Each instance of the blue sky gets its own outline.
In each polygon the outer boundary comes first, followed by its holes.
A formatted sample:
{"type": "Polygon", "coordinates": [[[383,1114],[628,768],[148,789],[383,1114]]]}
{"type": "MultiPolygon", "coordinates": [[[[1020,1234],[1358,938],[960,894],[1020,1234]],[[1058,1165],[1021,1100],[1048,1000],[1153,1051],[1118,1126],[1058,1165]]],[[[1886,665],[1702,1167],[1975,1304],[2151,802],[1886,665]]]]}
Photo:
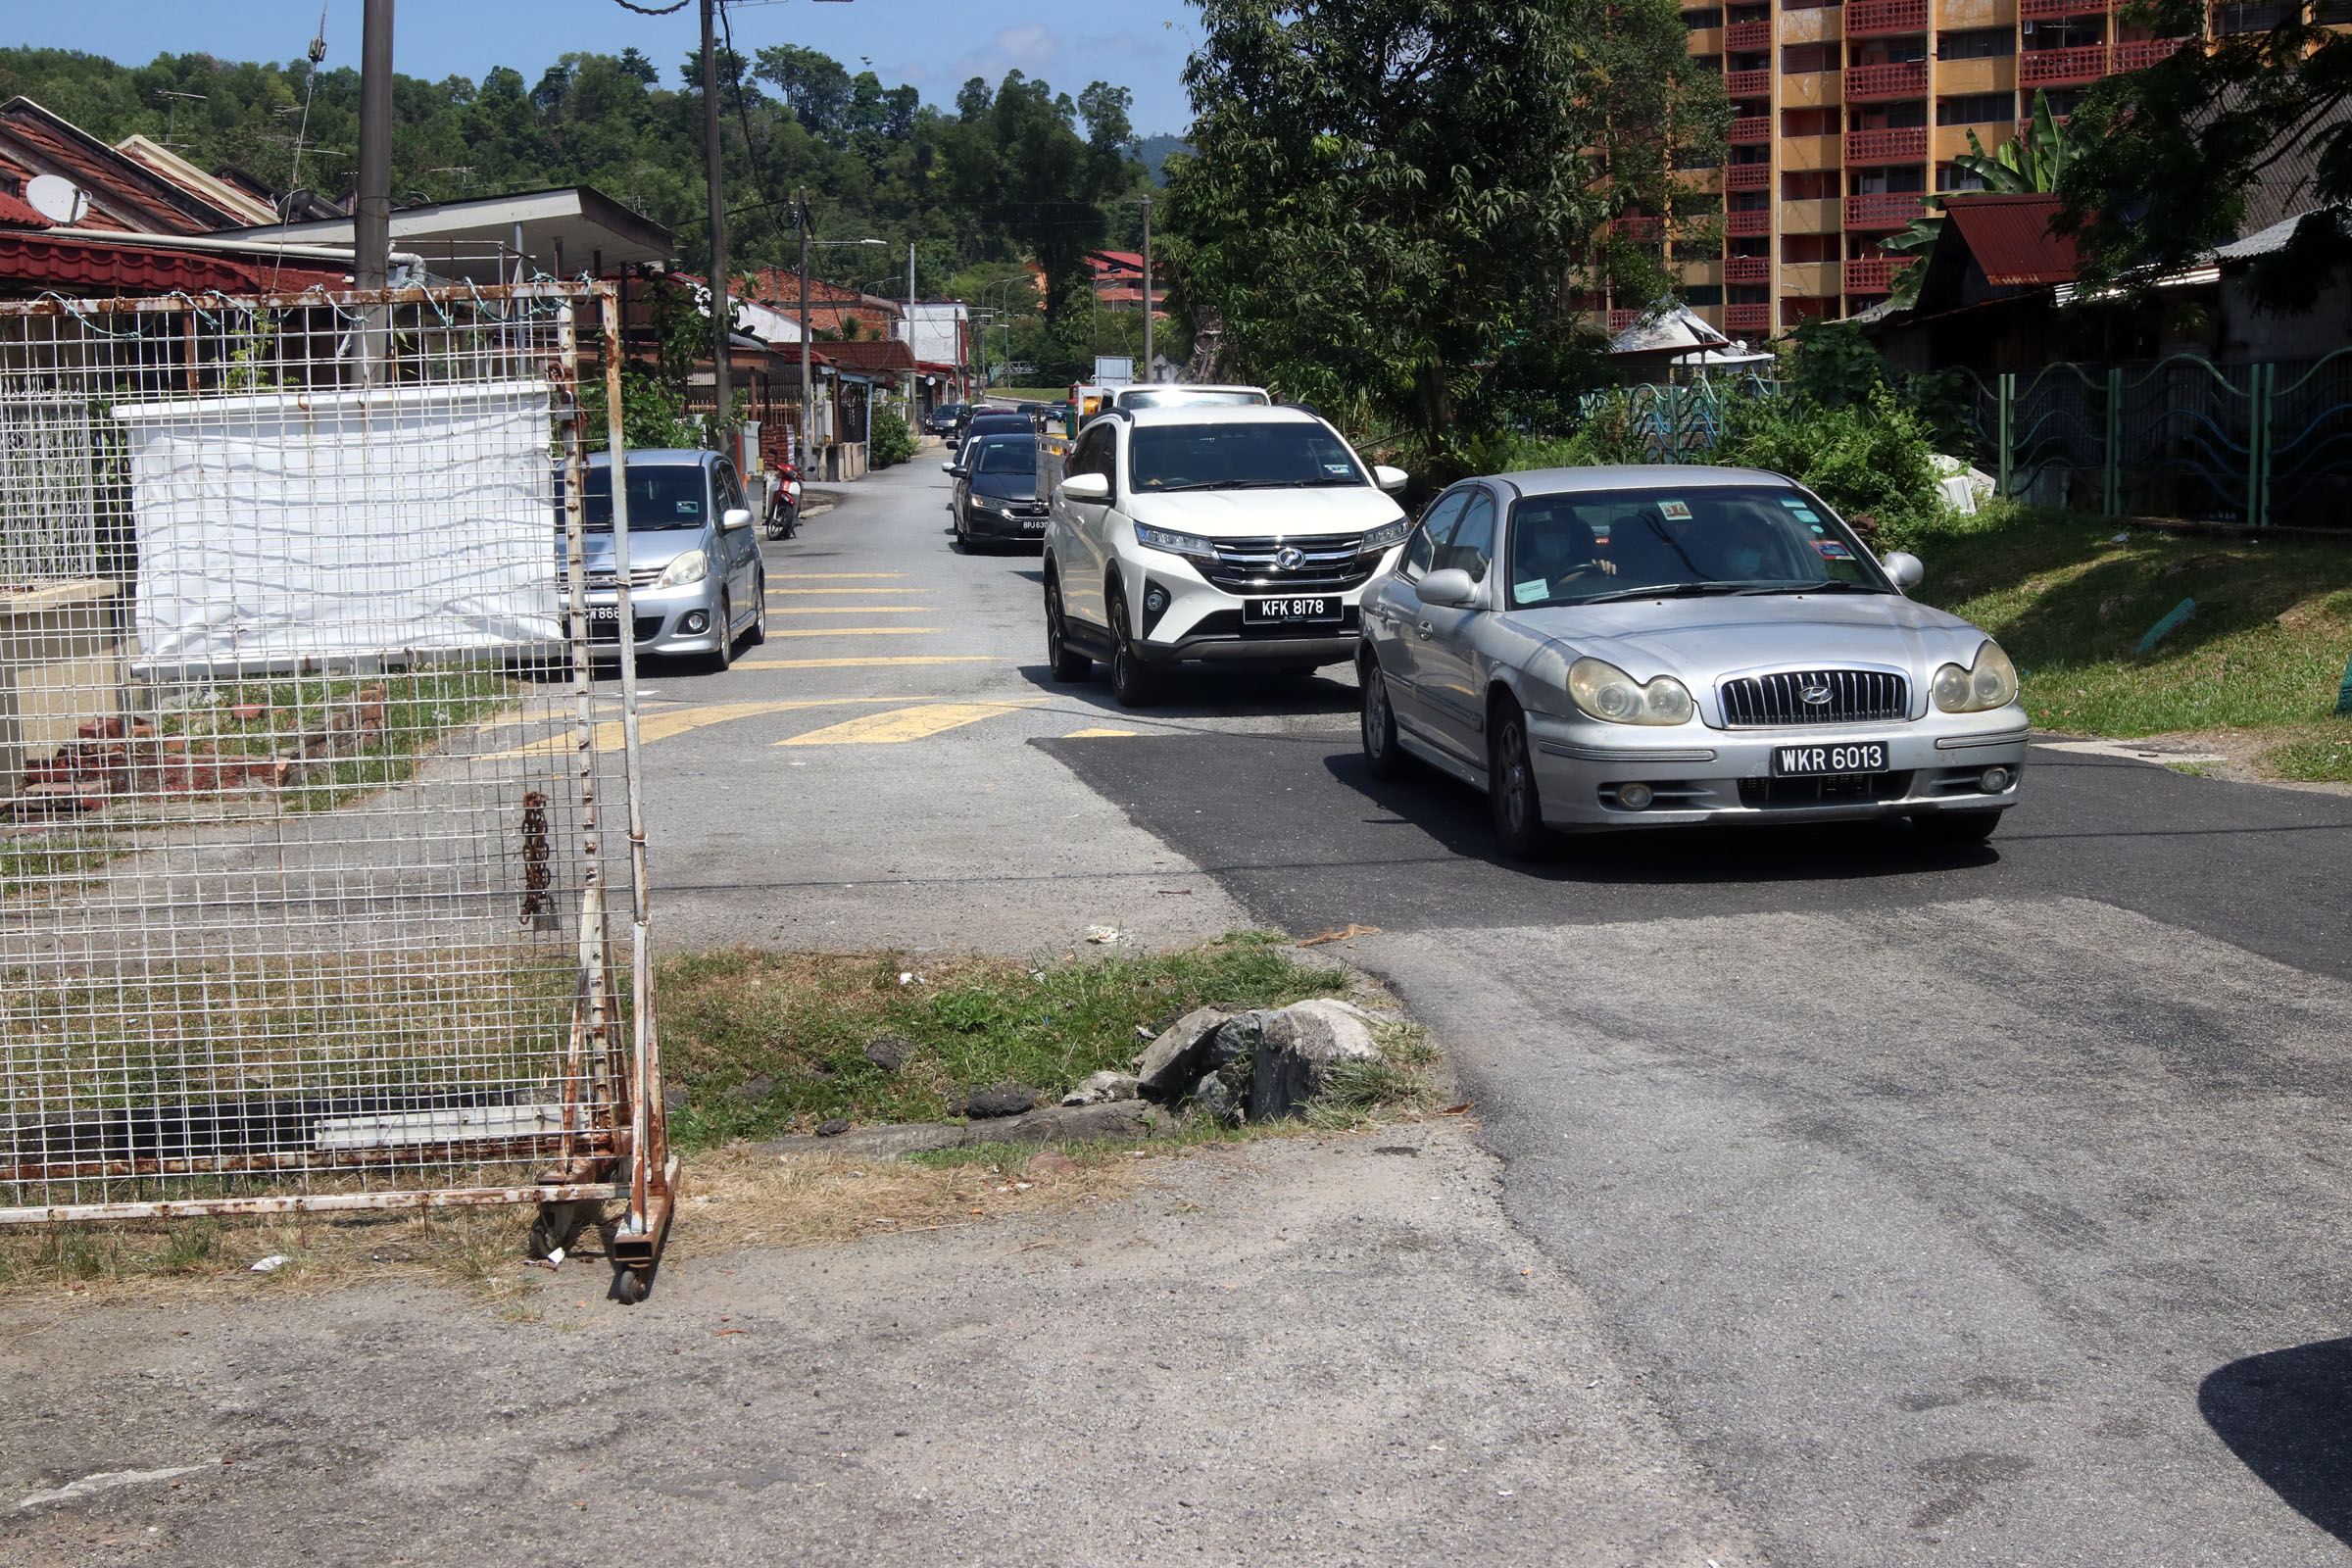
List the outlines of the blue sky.
{"type": "MultiPolygon", "coordinates": [[[[1138,132],[1179,131],[1190,119],[1178,75],[1198,28],[1186,0],[1097,0],[1084,4],[1005,0],[738,1],[730,7],[736,46],[747,53],[777,42],[797,42],[836,56],[855,74],[868,63],[887,85],[911,82],[931,101],[947,104],[964,79],[977,74],[994,81],[1014,68],[1073,94],[1096,77],[1132,88],[1138,132]]],[[[395,62],[403,73],[432,78],[460,73],[476,79],[492,66],[511,66],[533,77],[560,53],[576,49],[613,53],[633,44],[668,72],[700,40],[695,7],[655,19],[601,0],[398,0],[395,62]]],[[[231,60],[299,58],[318,24],[318,0],[237,0],[225,5],[173,0],[89,0],[81,5],[21,2],[0,26],[0,42],[84,50],[135,65],[164,52],[209,52],[231,60]]],[[[326,0],[327,65],[358,66],[361,0],[326,0]]]]}

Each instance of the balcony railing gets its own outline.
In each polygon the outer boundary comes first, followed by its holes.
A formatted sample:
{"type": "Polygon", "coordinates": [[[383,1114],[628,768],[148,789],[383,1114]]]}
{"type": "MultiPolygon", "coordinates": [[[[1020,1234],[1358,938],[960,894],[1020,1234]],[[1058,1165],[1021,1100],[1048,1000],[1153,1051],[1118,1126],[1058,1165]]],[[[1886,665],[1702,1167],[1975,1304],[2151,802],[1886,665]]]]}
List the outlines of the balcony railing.
{"type": "Polygon", "coordinates": [[[1754,144],[1769,143],[1772,139],[1772,118],[1767,115],[1736,119],[1732,122],[1728,140],[1734,144],[1754,144]]]}
{"type": "Polygon", "coordinates": [[[1733,23],[1726,30],[1725,47],[1732,50],[1768,49],[1772,43],[1772,24],[1768,21],[1733,23]]]}
{"type": "Polygon", "coordinates": [[[1927,0],[1854,0],[1843,8],[1843,30],[1846,37],[1923,32],[1926,28],[1928,18],[1927,0]]]}
{"type": "Polygon", "coordinates": [[[1848,166],[1920,162],[1926,159],[1929,133],[1925,126],[1849,131],[1844,140],[1844,161],[1848,166]]]}
{"type": "Polygon", "coordinates": [[[1727,94],[1734,99],[1770,96],[1772,71],[1762,70],[1728,72],[1725,78],[1727,94]]]}
{"type": "Polygon", "coordinates": [[[1843,266],[1843,288],[1848,294],[1877,294],[1890,291],[1895,277],[1903,268],[1911,265],[1910,261],[1882,257],[1844,261],[1843,266]]]}
{"type": "Polygon", "coordinates": [[[1769,188],[1771,181],[1771,166],[1767,163],[1736,164],[1728,166],[1725,172],[1725,187],[1730,190],[1756,190],[1769,188]]]}
{"type": "Polygon", "coordinates": [[[2195,42],[2193,38],[2184,37],[2129,42],[2116,45],[2112,52],[2112,72],[2120,74],[2152,66],[2195,42]]]}
{"type": "Polygon", "coordinates": [[[1725,307],[1725,332],[1760,335],[1769,332],[1771,324],[1769,304],[1736,304],[1725,307]]]}
{"type": "Polygon", "coordinates": [[[2018,57],[2018,78],[2022,87],[2091,81],[2107,74],[2109,51],[2105,44],[2081,47],[2028,51],[2018,57]]]}
{"type": "Polygon", "coordinates": [[[1662,239],[1664,230],[1664,220],[1657,216],[1620,216],[1611,221],[1610,228],[1617,237],[1635,241],[1649,241],[1662,239]]]}
{"type": "Polygon", "coordinates": [[[2020,0],[2019,15],[2022,20],[2036,20],[2082,16],[2103,15],[2113,8],[2116,0],[2020,0]]]}
{"type": "Polygon", "coordinates": [[[1893,229],[1903,227],[1925,211],[1924,193],[1877,193],[1847,196],[1843,201],[1843,226],[1848,229],[1893,229]]]}
{"type": "Polygon", "coordinates": [[[1728,284],[1757,284],[1769,282],[1771,261],[1764,257],[1734,257],[1725,262],[1725,279],[1728,284]]]}
{"type": "Polygon", "coordinates": [[[1843,96],[1847,102],[1902,99],[1925,96],[1929,70],[1924,62],[1850,67],[1843,74],[1843,96]]]}
{"type": "Polygon", "coordinates": [[[1607,317],[1607,332],[1613,338],[1624,332],[1640,319],[1642,313],[1638,310],[1611,310],[1607,317]]]}
{"type": "Polygon", "coordinates": [[[1770,210],[1731,212],[1726,215],[1725,231],[1727,235],[1737,237],[1753,237],[1770,233],[1770,210]]]}

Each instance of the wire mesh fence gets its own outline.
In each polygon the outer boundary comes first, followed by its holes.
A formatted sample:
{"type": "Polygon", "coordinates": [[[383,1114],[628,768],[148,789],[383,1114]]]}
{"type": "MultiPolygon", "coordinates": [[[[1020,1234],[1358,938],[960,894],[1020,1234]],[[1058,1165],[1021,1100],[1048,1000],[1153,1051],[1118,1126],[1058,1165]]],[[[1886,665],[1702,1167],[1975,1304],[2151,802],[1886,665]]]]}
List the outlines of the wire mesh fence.
{"type": "Polygon", "coordinates": [[[603,395],[619,345],[610,293],[589,284],[361,294],[0,305],[0,1221],[503,1200],[590,1201],[623,1190],[632,1205],[621,1230],[656,1247],[666,1211],[658,1055],[647,981],[642,822],[633,791],[634,673],[608,633],[628,622],[625,497],[614,505],[611,555],[590,551],[581,504],[584,445],[619,436],[603,395]]]}

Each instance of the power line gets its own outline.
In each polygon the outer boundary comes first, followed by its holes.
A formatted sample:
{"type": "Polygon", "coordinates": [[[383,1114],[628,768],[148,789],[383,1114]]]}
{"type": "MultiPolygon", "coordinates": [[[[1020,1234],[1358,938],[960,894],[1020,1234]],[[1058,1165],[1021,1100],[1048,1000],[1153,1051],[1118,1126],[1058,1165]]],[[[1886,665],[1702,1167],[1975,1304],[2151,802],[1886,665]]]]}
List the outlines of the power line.
{"type": "Polygon", "coordinates": [[[683,9],[691,0],[678,0],[669,6],[658,8],[651,8],[635,4],[630,0],[615,0],[623,9],[649,17],[659,17],[673,14],[683,9]]]}

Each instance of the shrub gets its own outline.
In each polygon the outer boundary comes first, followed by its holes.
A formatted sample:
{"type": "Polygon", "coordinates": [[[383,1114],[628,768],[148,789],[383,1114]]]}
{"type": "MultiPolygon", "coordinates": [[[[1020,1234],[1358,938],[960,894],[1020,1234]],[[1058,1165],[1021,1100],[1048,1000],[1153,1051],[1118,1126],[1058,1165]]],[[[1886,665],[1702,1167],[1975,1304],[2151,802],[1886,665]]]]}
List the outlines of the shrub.
{"type": "Polygon", "coordinates": [[[1924,419],[1882,386],[1861,403],[1830,408],[1801,398],[1766,399],[1735,404],[1728,413],[1726,433],[1711,459],[1717,464],[1754,467],[1782,473],[1808,486],[1882,548],[1895,548],[1936,523],[1942,512],[1924,419]]]}
{"type": "Polygon", "coordinates": [[[877,411],[870,417],[868,466],[878,469],[908,461],[915,455],[916,444],[905,420],[895,412],[877,411]]]}

